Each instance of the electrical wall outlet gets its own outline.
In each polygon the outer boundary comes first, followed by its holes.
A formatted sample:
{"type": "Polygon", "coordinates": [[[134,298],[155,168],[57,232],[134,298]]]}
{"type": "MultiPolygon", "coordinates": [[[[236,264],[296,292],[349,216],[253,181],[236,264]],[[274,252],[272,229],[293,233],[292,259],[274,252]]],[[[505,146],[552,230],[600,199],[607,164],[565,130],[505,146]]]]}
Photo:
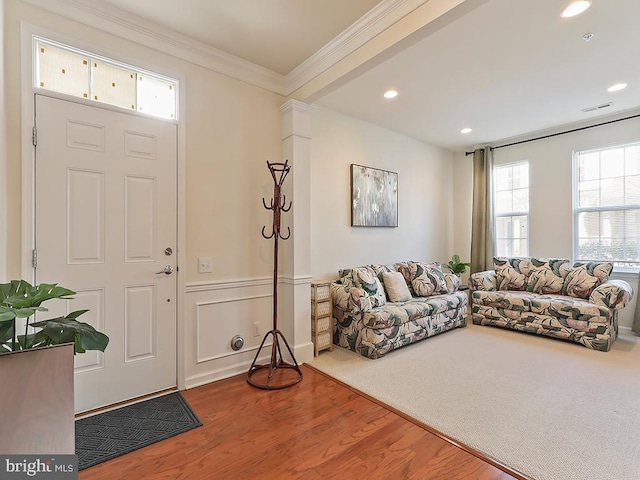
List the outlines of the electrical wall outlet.
{"type": "Polygon", "coordinates": [[[198,260],[198,272],[201,273],[212,273],[213,271],[213,261],[212,257],[199,257],[198,260]]]}
{"type": "Polygon", "coordinates": [[[260,335],[260,322],[253,322],[253,336],[255,337],[259,337],[260,335]]]}

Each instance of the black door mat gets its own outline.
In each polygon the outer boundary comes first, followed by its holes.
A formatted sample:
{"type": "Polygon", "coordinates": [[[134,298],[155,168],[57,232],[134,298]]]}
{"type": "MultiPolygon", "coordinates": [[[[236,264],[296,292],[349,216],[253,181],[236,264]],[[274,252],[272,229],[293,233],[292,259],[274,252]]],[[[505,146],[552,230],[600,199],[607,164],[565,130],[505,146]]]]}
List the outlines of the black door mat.
{"type": "Polygon", "coordinates": [[[75,424],[75,439],[79,471],[105,461],[187,431],[203,424],[179,392],[166,395],[77,420],[75,424]]]}

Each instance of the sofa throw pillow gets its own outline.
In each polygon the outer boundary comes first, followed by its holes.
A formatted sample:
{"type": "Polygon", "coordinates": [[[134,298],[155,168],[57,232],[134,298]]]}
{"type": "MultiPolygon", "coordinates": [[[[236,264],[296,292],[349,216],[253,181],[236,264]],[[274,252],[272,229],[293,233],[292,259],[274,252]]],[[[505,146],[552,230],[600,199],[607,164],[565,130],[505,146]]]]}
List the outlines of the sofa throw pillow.
{"type": "Polygon", "coordinates": [[[354,281],[356,287],[365,291],[371,298],[371,303],[372,307],[378,307],[386,305],[386,297],[384,289],[380,281],[374,271],[369,267],[359,267],[352,269],[352,274],[354,281]]]}
{"type": "Polygon", "coordinates": [[[494,267],[497,278],[497,290],[505,290],[526,291],[527,281],[530,271],[530,259],[526,258],[504,257],[494,257],[494,267]]]}
{"type": "Polygon", "coordinates": [[[447,294],[447,286],[439,263],[409,262],[409,267],[411,279],[411,284],[416,295],[422,297],[427,297],[432,295],[447,294]]]}
{"type": "Polygon", "coordinates": [[[408,288],[412,296],[415,296],[415,292],[413,291],[413,287],[411,283],[411,275],[409,267],[409,262],[399,262],[393,265],[397,271],[402,274],[404,278],[408,288]]]}
{"type": "MultiPolygon", "coordinates": [[[[383,285],[384,287],[383,274],[385,272],[395,272],[396,270],[394,266],[393,265],[379,264],[372,264],[370,266],[374,272],[378,277],[378,278],[383,285]]],[[[388,296],[388,292],[386,292],[387,294],[387,298],[388,296]]]]}
{"type": "Polygon", "coordinates": [[[563,294],[579,298],[588,299],[595,288],[602,284],[607,282],[613,269],[613,264],[608,262],[592,262],[586,263],[576,262],[566,276],[562,292],[563,294]]]}
{"type": "Polygon", "coordinates": [[[383,272],[382,275],[385,290],[391,302],[402,302],[411,300],[412,297],[404,278],[400,272],[383,272]]]}
{"type": "Polygon", "coordinates": [[[569,259],[562,259],[530,258],[530,273],[527,282],[526,291],[541,294],[561,294],[567,274],[571,268],[571,264],[569,259]]]}
{"type": "Polygon", "coordinates": [[[339,278],[342,284],[346,287],[355,287],[355,284],[352,273],[352,269],[340,269],[339,271],[338,269],[339,278]]]}

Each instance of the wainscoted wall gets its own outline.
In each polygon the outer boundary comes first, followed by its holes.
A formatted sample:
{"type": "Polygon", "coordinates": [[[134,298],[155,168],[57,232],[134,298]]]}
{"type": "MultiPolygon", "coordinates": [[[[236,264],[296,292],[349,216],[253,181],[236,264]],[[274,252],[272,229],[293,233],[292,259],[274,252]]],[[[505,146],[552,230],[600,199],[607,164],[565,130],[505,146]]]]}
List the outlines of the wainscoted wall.
{"type": "MultiPolygon", "coordinates": [[[[272,329],[272,277],[251,279],[188,284],[186,288],[186,316],[184,337],[185,387],[190,388],[241,373],[248,370],[266,333],[272,329]],[[241,335],[245,342],[241,350],[235,351],[231,348],[231,339],[236,335],[241,335]],[[254,335],[254,328],[257,328],[258,335],[254,335]]],[[[278,293],[279,307],[286,305],[290,292],[294,288],[309,288],[310,278],[291,279],[282,277],[278,283],[278,293]]],[[[291,329],[286,326],[294,324],[281,317],[283,309],[279,308],[279,327],[292,349],[305,351],[312,347],[308,345],[296,345],[291,329]]],[[[271,349],[263,348],[259,363],[267,362],[271,349]]],[[[271,335],[264,345],[271,345],[271,335]]]]}

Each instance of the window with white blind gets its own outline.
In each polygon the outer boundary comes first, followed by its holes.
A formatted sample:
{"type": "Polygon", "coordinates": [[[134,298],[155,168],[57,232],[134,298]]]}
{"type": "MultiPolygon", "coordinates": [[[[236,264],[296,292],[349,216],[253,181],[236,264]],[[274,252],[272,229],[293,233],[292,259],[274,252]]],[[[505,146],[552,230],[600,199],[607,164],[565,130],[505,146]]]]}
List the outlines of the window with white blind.
{"type": "Polygon", "coordinates": [[[511,164],[494,166],[493,173],[493,195],[495,239],[496,256],[521,257],[528,257],[528,245],[529,233],[528,229],[529,209],[529,166],[527,161],[511,164]]]}
{"type": "Polygon", "coordinates": [[[640,267],[640,143],[630,144],[578,152],[574,154],[574,257],[577,261],[608,261],[619,267],[640,267]]]}
{"type": "Polygon", "coordinates": [[[177,80],[166,77],[51,41],[34,37],[35,64],[34,86],[40,88],[136,111],[157,117],[168,119],[176,119],[177,99],[176,93],[178,85],[177,80]]]}

